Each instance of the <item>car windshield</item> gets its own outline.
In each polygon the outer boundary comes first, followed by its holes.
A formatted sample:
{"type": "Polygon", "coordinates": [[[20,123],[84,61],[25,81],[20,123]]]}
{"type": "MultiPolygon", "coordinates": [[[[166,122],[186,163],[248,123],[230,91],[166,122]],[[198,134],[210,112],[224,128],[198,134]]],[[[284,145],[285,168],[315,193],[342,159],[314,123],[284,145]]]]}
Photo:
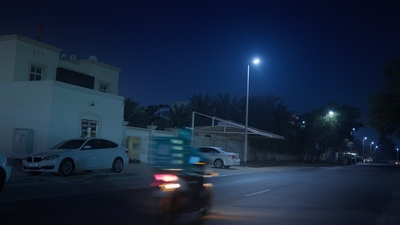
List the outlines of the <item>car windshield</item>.
{"type": "Polygon", "coordinates": [[[75,140],[71,140],[65,141],[60,143],[51,149],[77,149],[81,147],[85,142],[86,140],[77,139],[75,140]]]}

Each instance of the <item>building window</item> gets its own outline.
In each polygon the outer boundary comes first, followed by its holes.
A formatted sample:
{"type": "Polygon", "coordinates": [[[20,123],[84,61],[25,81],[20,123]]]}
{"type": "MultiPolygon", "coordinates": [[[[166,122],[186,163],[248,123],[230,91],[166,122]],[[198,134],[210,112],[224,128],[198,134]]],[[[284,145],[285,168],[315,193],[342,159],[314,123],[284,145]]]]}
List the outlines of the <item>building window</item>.
{"type": "Polygon", "coordinates": [[[82,119],[81,124],[81,137],[84,138],[90,138],[97,137],[97,133],[98,123],[100,122],[92,120],[82,119]]]}
{"type": "Polygon", "coordinates": [[[105,83],[100,83],[99,90],[100,91],[105,93],[109,93],[110,87],[110,85],[105,83]]]}
{"type": "Polygon", "coordinates": [[[94,90],[95,88],[95,78],[92,76],[77,72],[69,70],[64,68],[58,67],[57,69],[56,80],[62,82],[87,88],[94,90]]]}
{"type": "Polygon", "coordinates": [[[44,73],[44,68],[39,66],[33,65],[31,65],[30,74],[29,80],[32,81],[38,81],[42,80],[44,73]]]}

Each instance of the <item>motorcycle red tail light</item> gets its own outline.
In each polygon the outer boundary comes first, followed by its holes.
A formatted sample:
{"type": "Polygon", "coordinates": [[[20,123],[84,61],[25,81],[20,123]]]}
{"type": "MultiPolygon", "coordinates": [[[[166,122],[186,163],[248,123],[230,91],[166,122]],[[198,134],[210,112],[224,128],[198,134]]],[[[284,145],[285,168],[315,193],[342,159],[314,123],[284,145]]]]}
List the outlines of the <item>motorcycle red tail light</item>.
{"type": "Polygon", "coordinates": [[[167,182],[177,181],[178,179],[178,177],[174,174],[154,174],[154,178],[158,181],[162,181],[167,182]]]}

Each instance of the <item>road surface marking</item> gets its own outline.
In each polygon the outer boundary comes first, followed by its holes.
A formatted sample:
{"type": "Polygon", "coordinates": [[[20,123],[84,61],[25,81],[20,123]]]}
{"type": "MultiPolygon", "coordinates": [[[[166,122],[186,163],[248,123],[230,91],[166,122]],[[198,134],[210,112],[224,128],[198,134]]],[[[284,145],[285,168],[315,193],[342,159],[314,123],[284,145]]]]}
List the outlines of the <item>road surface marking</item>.
{"type": "Polygon", "coordinates": [[[267,190],[261,191],[252,193],[245,195],[247,197],[259,194],[264,193],[270,191],[269,189],[267,190]]]}

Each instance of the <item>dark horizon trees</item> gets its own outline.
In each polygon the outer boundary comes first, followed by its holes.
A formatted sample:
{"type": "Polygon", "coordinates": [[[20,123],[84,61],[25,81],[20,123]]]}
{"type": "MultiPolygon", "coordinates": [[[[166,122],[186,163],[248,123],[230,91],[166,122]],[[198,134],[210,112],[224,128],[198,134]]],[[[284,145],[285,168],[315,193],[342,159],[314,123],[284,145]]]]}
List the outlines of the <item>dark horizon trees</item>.
{"type": "Polygon", "coordinates": [[[387,154],[393,157],[396,153],[393,139],[400,140],[400,118],[399,114],[400,110],[400,60],[396,59],[387,60],[383,70],[383,84],[368,98],[367,103],[369,107],[369,110],[367,114],[368,119],[367,123],[380,135],[379,144],[381,145],[380,152],[384,151],[385,156],[387,154]]]}

